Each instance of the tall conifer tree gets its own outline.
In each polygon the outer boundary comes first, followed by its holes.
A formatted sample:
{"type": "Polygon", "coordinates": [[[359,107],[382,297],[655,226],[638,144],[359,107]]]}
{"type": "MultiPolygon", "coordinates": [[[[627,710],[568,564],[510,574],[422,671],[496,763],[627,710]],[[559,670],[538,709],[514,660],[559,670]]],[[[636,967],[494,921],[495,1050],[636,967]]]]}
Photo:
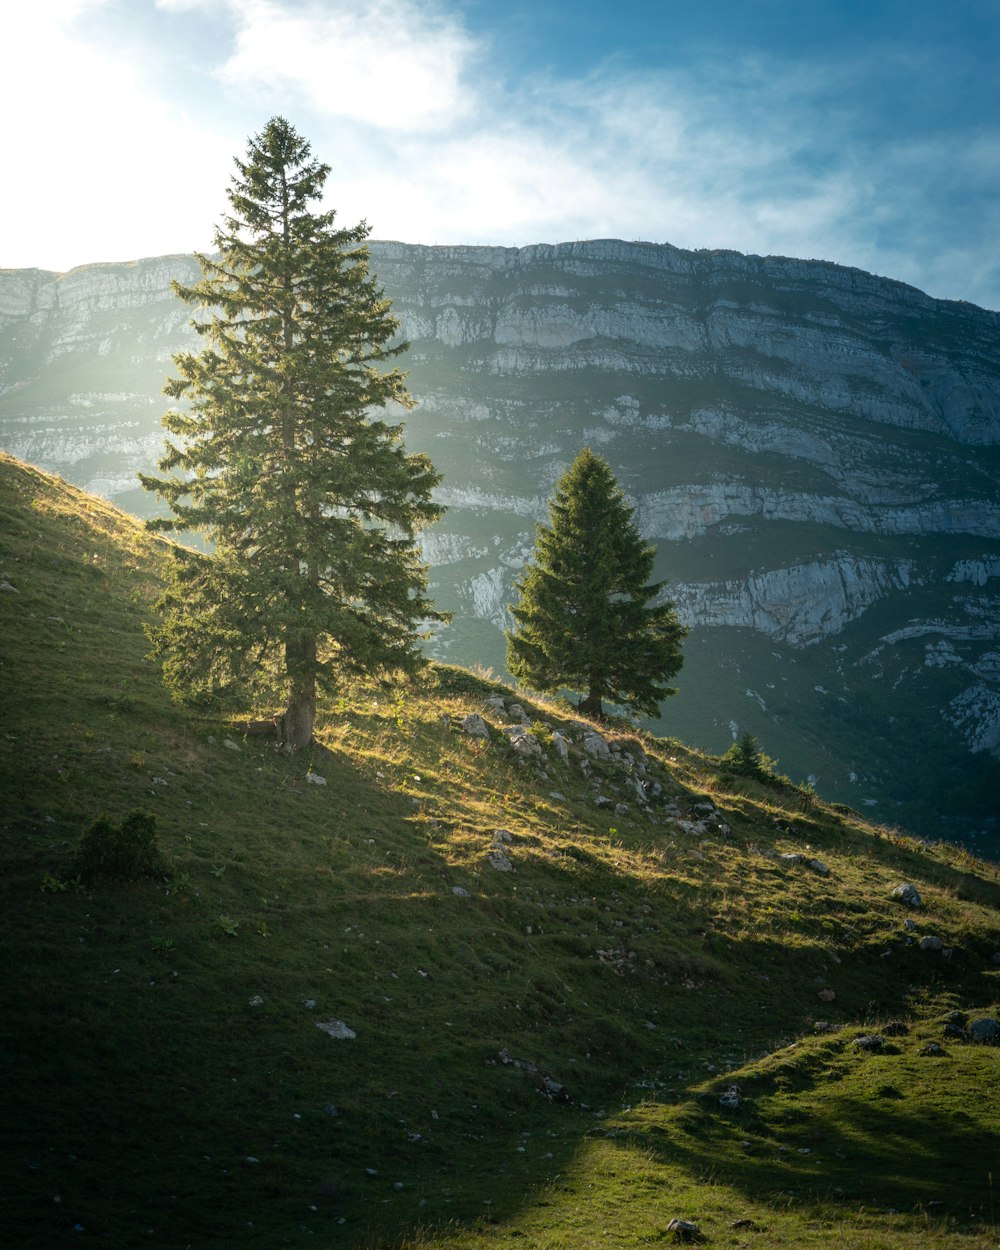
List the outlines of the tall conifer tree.
{"type": "Polygon", "coordinates": [[[430,495],[439,478],[426,456],[405,454],[399,426],[377,415],[388,405],[413,406],[400,369],[380,367],[407,347],[393,342],[399,324],[369,271],[366,224],[336,230],[333,212],[313,212],[329,172],[285,119],[275,117],[250,143],[227,192],[230,210],[215,233],[216,257],[198,255],[204,276],[195,286],[174,285],[178,297],[208,314],[192,321],[205,348],[174,356],[179,375],[166,383],[166,394],[187,404],[162,418],[170,435],[158,477],[142,476],[143,485],[166,500],[174,516],[152,523],[156,529],[202,532],[215,550],[211,556],[179,550],[154,636],[168,686],[180,697],[234,687],[249,697],[283,699],[278,733],[291,749],[312,739],[318,686],[334,687],[340,674],[410,671],[420,664],[416,630],[421,621],[444,619],[425,598],[426,570],[420,562],[414,534],[442,513],[430,495]]]}
{"type": "Polygon", "coordinates": [[[518,627],[507,635],[507,665],[513,676],[531,688],[542,691],[571,690],[584,694],[579,710],[600,717],[604,699],[644,715],[657,715],[660,701],[677,692],[666,684],[682,665],[681,644],[687,633],[671,603],[650,604],[666,583],[647,584],[655,559],[655,548],[645,543],[632,522],[633,514],[607,462],[585,447],[558,483],[549,505],[549,525],[539,525],[533,561],[515,586],[521,598],[511,611],[518,627]]]}

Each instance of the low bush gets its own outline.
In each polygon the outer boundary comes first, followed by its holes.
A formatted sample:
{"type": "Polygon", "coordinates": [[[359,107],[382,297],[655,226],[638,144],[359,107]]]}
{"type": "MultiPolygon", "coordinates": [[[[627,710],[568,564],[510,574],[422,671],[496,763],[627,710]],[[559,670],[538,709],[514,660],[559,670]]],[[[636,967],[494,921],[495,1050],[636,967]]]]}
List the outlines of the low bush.
{"type": "Polygon", "coordinates": [[[117,825],[106,817],[102,817],[93,823],[83,835],[73,866],[74,873],[83,881],[102,879],[114,881],[129,881],[166,875],[166,863],[156,841],[156,821],[154,816],[140,810],[132,810],[117,825]]]}

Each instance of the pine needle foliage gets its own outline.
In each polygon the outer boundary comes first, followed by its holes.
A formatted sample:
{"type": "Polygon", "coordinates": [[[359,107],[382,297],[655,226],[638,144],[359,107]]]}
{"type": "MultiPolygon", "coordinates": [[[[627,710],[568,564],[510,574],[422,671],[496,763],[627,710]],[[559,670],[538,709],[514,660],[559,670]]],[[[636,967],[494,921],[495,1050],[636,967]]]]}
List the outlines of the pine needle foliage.
{"type": "Polygon", "coordinates": [[[404,452],[401,426],[375,416],[387,407],[412,408],[401,370],[384,365],[405,350],[388,301],[369,271],[366,222],[347,229],[334,228],[334,211],[313,211],[329,172],[286,120],[278,117],[251,141],[228,190],[230,210],[215,233],[216,256],[198,255],[204,276],[195,286],[173,285],[179,298],[207,314],[191,322],[206,346],[174,357],[177,372],[164,391],[184,404],[162,418],[169,435],[159,477],[140,475],[142,484],[165,499],[173,516],[151,523],[157,529],[203,533],[214,549],[212,556],[179,550],[152,637],[169,687],[179,698],[236,689],[245,697],[286,699],[278,727],[289,747],[303,746],[311,739],[317,687],[332,689],[345,675],[413,671],[421,662],[416,640],[421,623],[444,620],[425,597],[426,579],[414,535],[442,513],[430,495],[440,479],[427,457],[404,452]]]}
{"type": "Polygon", "coordinates": [[[633,514],[606,460],[584,447],[558,483],[549,505],[549,525],[539,525],[533,561],[515,584],[521,599],[511,610],[517,627],[507,634],[507,664],[512,676],[532,689],[549,692],[565,689],[582,693],[581,711],[602,716],[604,699],[642,715],[657,715],[661,701],[676,691],[666,684],[681,669],[681,644],[687,633],[670,602],[653,603],[666,583],[648,583],[655,557],[655,548],[645,543],[632,521],[633,514]]]}

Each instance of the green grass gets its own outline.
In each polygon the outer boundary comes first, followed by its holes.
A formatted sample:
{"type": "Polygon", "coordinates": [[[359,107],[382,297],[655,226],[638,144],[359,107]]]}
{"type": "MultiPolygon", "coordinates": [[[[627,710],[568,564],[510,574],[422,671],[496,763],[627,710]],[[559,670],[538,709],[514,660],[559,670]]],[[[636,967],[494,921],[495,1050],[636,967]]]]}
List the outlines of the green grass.
{"type": "MultiPolygon", "coordinates": [[[[289,758],[214,716],[170,704],[143,639],[164,546],[118,511],[18,462],[0,457],[0,577],[17,589],[0,593],[2,933],[5,999],[0,1032],[6,1084],[0,1223],[11,1246],[315,1246],[564,1247],[659,1244],[672,1216],[697,1221],[714,1246],[996,1247],[992,1175],[999,1050],[944,1038],[947,1012],[1000,1015],[997,868],[949,845],[925,845],[833,810],[800,789],[726,778],[715,760],[672,740],[644,740],[650,771],[686,822],[711,802],[727,827],[688,833],[661,803],[652,821],[625,792],[620,765],[564,766],[548,744],[545,779],[511,755],[485,697],[501,688],[488,676],[438,666],[419,686],[346,689],[323,709],[317,747],[289,758]],[[84,886],[72,869],[79,839],[102,813],[115,822],[139,807],[153,813],[168,872],[156,880],[84,886]],[[853,1039],[895,1018],[910,1026],[882,1055],[858,1052],[853,1039]],[[927,906],[912,914],[889,896],[898,881],[915,881],[927,906]],[[489,744],[470,739],[458,725],[473,710],[494,725],[489,744]],[[487,859],[502,828],[515,872],[496,872],[487,859]],[[954,950],[949,960],[917,949],[921,935],[938,934],[954,950]],[[739,1110],[722,1109],[718,1096],[734,1080],[744,1089],[739,1110]],[[829,875],[775,856],[800,851],[829,867],[829,875]],[[343,1020],[357,1037],[337,1040],[315,1026],[343,1020]],[[945,1044],[944,1058],[918,1054],[931,1039],[945,1044]],[[594,778],[612,805],[595,807],[594,778]]],[[[570,708],[519,698],[544,727],[569,728],[570,708]]]]}

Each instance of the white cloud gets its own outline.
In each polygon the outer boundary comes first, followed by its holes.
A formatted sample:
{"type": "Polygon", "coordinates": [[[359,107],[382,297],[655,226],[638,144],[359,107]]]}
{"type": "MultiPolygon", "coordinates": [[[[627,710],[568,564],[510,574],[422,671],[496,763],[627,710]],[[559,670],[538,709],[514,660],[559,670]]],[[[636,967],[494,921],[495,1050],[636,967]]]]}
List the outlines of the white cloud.
{"type": "Polygon", "coordinates": [[[997,133],[984,127],[961,143],[951,135],[917,142],[876,132],[864,111],[864,84],[881,72],[902,73],[905,55],[885,60],[879,48],[848,62],[788,62],[759,53],[739,57],[703,56],[683,70],[638,73],[617,57],[570,77],[498,78],[490,44],[472,34],[440,0],[155,0],[160,30],[183,42],[186,28],[202,23],[190,49],[187,107],[154,37],[130,26],[129,55],[96,37],[130,9],[107,0],[47,0],[4,24],[5,76],[0,82],[0,108],[16,119],[32,101],[31,123],[7,128],[8,167],[22,170],[21,193],[4,202],[1,263],[63,265],[206,246],[222,207],[232,158],[273,113],[285,114],[310,141],[315,155],[333,166],[328,198],[345,223],[368,217],[376,237],[428,242],[519,244],[612,236],[835,260],[909,280],[935,294],[1000,303],[997,275],[981,262],[997,223],[997,133]],[[22,260],[31,238],[37,255],[22,260]]]}
{"type": "Polygon", "coordinates": [[[466,119],[472,96],[466,80],[478,47],[457,21],[431,6],[404,0],[372,0],[292,6],[272,0],[227,0],[235,31],[234,49],[218,70],[219,77],[232,91],[251,91],[263,99],[298,102],[321,116],[336,117],[398,132],[424,131],[449,126],[466,119]]]}

